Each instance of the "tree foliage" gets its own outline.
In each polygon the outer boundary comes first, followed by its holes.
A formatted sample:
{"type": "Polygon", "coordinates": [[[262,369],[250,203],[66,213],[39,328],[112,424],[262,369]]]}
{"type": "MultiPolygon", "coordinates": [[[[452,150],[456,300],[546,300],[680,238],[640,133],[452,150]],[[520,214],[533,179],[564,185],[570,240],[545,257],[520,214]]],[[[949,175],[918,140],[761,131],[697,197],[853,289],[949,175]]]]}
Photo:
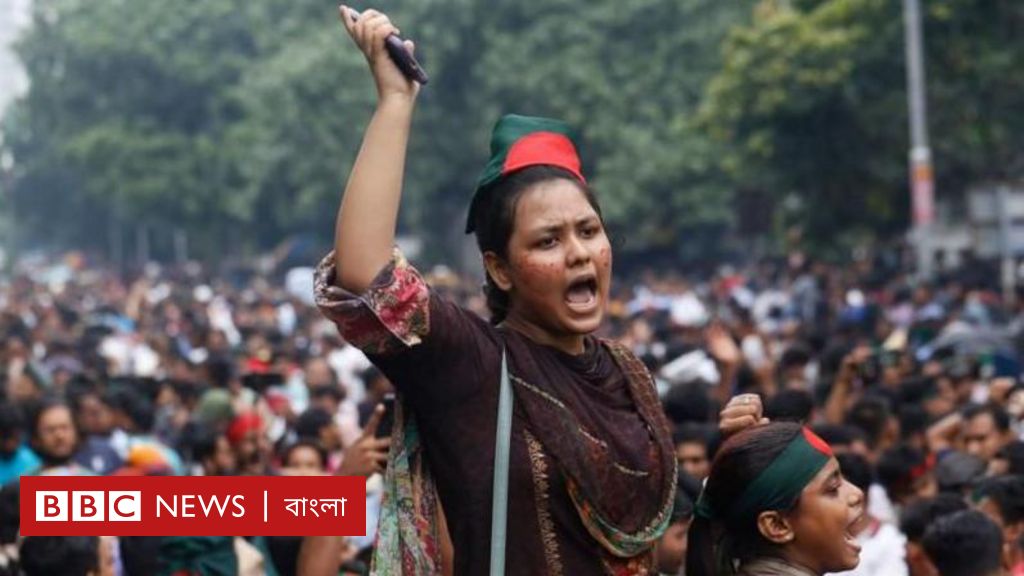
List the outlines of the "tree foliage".
{"type": "MultiPolygon", "coordinates": [[[[460,245],[462,222],[474,182],[485,161],[490,128],[502,112],[558,116],[581,128],[584,164],[612,226],[628,239],[627,250],[688,258],[713,254],[725,232],[746,225],[734,216],[750,194],[773,201],[790,198],[788,217],[800,219],[819,239],[858,226],[897,232],[906,221],[906,120],[900,4],[884,0],[764,0],[758,4],[709,0],[637,0],[626,3],[543,0],[485,2],[480,0],[394,0],[384,7],[415,42],[432,79],[421,95],[411,144],[401,229],[425,238],[429,256],[437,257],[460,245]]],[[[160,230],[185,229],[197,253],[209,257],[268,248],[293,233],[329,242],[341,189],[374,105],[373,86],[361,56],[346,38],[333,5],[280,0],[159,2],[151,0],[35,0],[34,25],[18,45],[32,88],[4,117],[3,144],[15,161],[5,187],[22,242],[98,248],[139,222],[160,230]]],[[[980,180],[1021,175],[1022,103],[1021,5],[1010,1],[929,0],[926,30],[933,140],[941,192],[980,180]]]]}
{"type": "MultiPolygon", "coordinates": [[[[838,233],[856,227],[894,232],[906,227],[908,211],[907,164],[908,141],[904,57],[904,28],[901,3],[884,0],[809,0],[798,3],[762,1],[751,26],[735,30],[726,42],[724,66],[709,84],[700,116],[709,133],[728,150],[724,168],[739,186],[767,190],[778,199],[793,198],[793,216],[807,229],[813,239],[826,242],[838,233]]],[[[924,4],[931,138],[939,192],[954,201],[971,183],[986,179],[1020,177],[1024,136],[1016,110],[1024,109],[1024,97],[1020,90],[1024,45],[1011,39],[1024,29],[1024,11],[1019,3],[964,0],[930,0],[924,4]]]]}

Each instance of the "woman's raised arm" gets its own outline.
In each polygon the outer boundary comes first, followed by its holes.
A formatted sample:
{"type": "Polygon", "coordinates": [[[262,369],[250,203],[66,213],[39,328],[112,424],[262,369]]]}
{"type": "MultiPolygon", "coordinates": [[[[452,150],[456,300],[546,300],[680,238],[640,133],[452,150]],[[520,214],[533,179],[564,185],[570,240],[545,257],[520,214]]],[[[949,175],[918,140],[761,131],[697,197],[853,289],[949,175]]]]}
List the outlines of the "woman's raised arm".
{"type": "MultiPolygon", "coordinates": [[[[378,90],[378,105],[365,133],[361,147],[347,183],[336,222],[335,245],[336,284],[350,292],[361,293],[367,289],[375,276],[391,258],[403,180],[405,159],[413,111],[419,85],[406,78],[390,58],[385,48],[385,38],[400,32],[383,13],[367,9],[357,19],[354,12],[342,5],[340,14],[346,29],[369,63],[378,90]]],[[[415,47],[407,40],[406,45],[410,52],[415,47]]]]}

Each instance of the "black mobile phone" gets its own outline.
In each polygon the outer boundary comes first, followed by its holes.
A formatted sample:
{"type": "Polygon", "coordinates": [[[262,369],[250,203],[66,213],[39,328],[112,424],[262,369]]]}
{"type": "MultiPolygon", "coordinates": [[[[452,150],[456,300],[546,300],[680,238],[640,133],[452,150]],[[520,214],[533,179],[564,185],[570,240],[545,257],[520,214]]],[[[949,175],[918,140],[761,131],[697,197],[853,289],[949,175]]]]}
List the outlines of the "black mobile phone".
{"type": "Polygon", "coordinates": [[[882,369],[881,356],[876,349],[859,365],[858,370],[859,375],[864,384],[875,384],[880,380],[882,373],[882,369]]]}
{"type": "MultiPolygon", "coordinates": [[[[429,79],[422,67],[412,54],[406,49],[401,38],[394,34],[386,37],[385,45],[389,55],[398,67],[408,79],[413,80],[422,85],[426,85],[429,79]]],[[[360,14],[356,11],[350,8],[348,10],[353,20],[358,20],[360,14]]]]}
{"type": "Polygon", "coordinates": [[[392,392],[385,395],[381,402],[384,406],[385,410],[376,431],[375,438],[386,438],[391,436],[394,421],[395,401],[395,396],[392,392]]]}

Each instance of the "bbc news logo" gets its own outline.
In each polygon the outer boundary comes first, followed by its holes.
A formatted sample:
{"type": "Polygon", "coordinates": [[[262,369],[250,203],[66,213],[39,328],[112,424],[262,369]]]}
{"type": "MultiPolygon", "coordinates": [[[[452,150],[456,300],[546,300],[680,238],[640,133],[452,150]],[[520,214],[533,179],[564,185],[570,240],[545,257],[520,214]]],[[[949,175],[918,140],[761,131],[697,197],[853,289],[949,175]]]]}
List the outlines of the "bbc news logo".
{"type": "Polygon", "coordinates": [[[76,522],[138,522],[142,521],[141,510],[142,491],[89,491],[36,491],[35,496],[36,501],[35,516],[36,522],[66,522],[70,520],[76,522]]]}
{"type": "Polygon", "coordinates": [[[46,477],[22,477],[20,494],[21,520],[20,532],[26,536],[229,536],[242,534],[256,536],[356,536],[366,534],[366,498],[365,479],[360,477],[46,477]]]}

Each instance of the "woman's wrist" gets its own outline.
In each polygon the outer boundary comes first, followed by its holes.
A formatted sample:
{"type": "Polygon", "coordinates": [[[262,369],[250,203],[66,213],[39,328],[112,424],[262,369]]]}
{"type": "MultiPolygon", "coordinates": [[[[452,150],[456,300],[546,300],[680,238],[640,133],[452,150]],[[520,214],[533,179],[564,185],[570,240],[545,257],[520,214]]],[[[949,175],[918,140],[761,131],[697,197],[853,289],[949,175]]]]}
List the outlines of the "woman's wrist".
{"type": "Polygon", "coordinates": [[[415,105],[416,96],[413,94],[408,94],[396,92],[391,92],[382,94],[378,97],[377,109],[392,112],[400,112],[404,111],[411,112],[415,105]]]}

